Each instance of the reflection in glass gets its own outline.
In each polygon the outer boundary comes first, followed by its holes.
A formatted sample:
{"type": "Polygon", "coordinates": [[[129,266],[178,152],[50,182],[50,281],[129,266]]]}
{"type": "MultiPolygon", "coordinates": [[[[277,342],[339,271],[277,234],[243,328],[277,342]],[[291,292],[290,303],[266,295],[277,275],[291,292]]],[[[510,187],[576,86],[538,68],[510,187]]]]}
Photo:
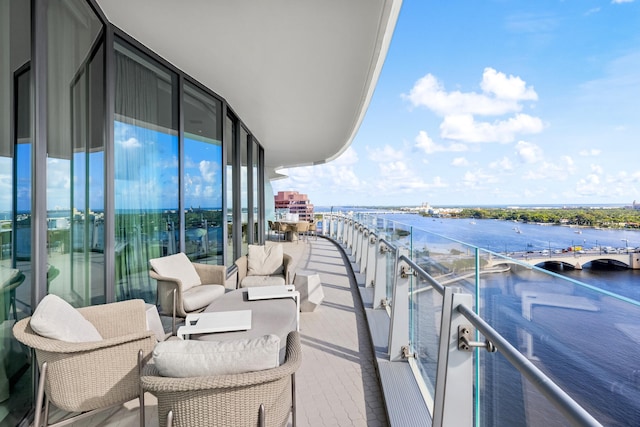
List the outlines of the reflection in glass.
{"type": "Polygon", "coordinates": [[[248,176],[248,142],[249,144],[248,134],[244,127],[241,127],[239,144],[240,146],[241,161],[240,180],[240,189],[241,199],[240,212],[242,228],[242,238],[241,255],[246,255],[248,252],[248,219],[249,199],[248,176]]]}
{"type": "Polygon", "coordinates": [[[236,140],[236,132],[235,119],[227,115],[225,123],[226,133],[230,138],[227,143],[226,186],[227,228],[227,260],[226,265],[231,267],[236,258],[234,250],[233,235],[233,222],[234,218],[233,213],[234,200],[233,195],[233,183],[234,179],[233,168],[233,159],[236,154],[237,149],[236,140]]]}
{"type": "Polygon", "coordinates": [[[192,259],[196,259],[200,262],[210,262],[214,264],[223,264],[222,205],[222,129],[221,102],[205,94],[191,84],[185,84],[183,105],[184,111],[184,188],[185,210],[185,253],[192,259]]]}
{"type": "Polygon", "coordinates": [[[48,49],[47,168],[47,244],[50,275],[47,291],[58,295],[77,306],[81,306],[104,302],[104,248],[94,247],[102,241],[104,198],[104,169],[103,165],[104,141],[104,99],[103,50],[96,42],[102,25],[85,1],[75,0],[67,2],[53,2],[48,4],[47,15],[49,24],[47,30],[49,45],[56,47],[48,49]],[[53,281],[53,275],[60,277],[53,281]]]}
{"type": "Polygon", "coordinates": [[[179,251],[179,196],[177,117],[174,111],[175,99],[175,76],[145,57],[117,43],[116,48],[116,120],[114,125],[115,179],[115,216],[116,300],[141,298],[148,302],[155,302],[155,287],[148,275],[148,259],[173,254],[179,251]]]}

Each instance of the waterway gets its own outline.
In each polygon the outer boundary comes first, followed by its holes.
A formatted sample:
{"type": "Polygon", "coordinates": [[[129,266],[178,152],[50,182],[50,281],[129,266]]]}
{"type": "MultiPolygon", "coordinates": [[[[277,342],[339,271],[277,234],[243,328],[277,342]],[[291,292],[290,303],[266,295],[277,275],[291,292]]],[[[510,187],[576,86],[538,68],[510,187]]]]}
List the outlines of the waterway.
{"type": "MultiPolygon", "coordinates": [[[[548,250],[550,252],[581,246],[587,249],[610,247],[617,248],[640,247],[640,230],[580,228],[564,226],[531,224],[489,219],[479,220],[425,217],[414,214],[385,214],[385,218],[415,227],[475,246],[500,253],[506,253],[548,250]]],[[[640,302],[640,271],[623,268],[608,269],[604,270],[587,263],[582,270],[564,269],[551,270],[571,278],[635,300],[640,302]]]]}
{"type": "MultiPolygon", "coordinates": [[[[581,270],[564,269],[556,271],[561,275],[607,291],[603,293],[565,280],[557,279],[535,270],[514,266],[507,272],[481,275],[481,314],[502,335],[606,426],[640,426],[640,308],[640,291],[640,271],[617,267],[603,268],[586,263],[581,270]]],[[[579,246],[587,250],[604,247],[623,248],[640,246],[640,231],[599,229],[516,223],[507,221],[433,218],[409,214],[385,214],[385,218],[414,227],[410,235],[416,238],[420,229],[498,253],[519,254],[530,252],[565,250],[579,246]]],[[[530,426],[554,427],[566,425],[566,421],[501,356],[481,356],[480,381],[481,387],[481,425],[530,426]]],[[[439,329],[432,309],[439,304],[435,293],[423,292],[413,301],[416,318],[414,341],[421,370],[425,377],[435,378],[436,359],[432,356],[436,339],[432,331],[439,329]]],[[[473,293],[473,278],[465,286],[473,293]]]]}

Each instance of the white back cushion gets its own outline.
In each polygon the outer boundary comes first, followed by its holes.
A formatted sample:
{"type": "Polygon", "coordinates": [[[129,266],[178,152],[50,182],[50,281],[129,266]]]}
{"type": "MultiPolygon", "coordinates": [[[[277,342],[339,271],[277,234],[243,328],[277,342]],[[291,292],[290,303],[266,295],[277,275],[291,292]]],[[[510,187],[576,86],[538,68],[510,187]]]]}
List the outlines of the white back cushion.
{"type": "Polygon", "coordinates": [[[153,353],[154,362],[161,376],[181,378],[244,373],[274,368],[279,365],[280,338],[274,334],[252,339],[225,341],[169,340],[156,344],[153,353]]]}
{"type": "Polygon", "coordinates": [[[71,342],[87,342],[102,341],[102,337],[93,324],[84,318],[81,313],[68,303],[61,298],[53,294],[47,294],[38,305],[31,318],[30,323],[31,328],[38,334],[45,337],[62,341],[71,342]]]}
{"type": "Polygon", "coordinates": [[[162,276],[180,280],[183,286],[183,291],[192,288],[190,287],[201,285],[201,280],[195,268],[190,260],[184,253],[181,252],[176,254],[160,258],[150,259],[149,263],[156,273],[162,276]]]}
{"type": "Polygon", "coordinates": [[[282,274],[283,270],[283,247],[280,243],[276,245],[263,246],[257,245],[249,245],[248,250],[248,260],[247,275],[263,275],[282,274]]]}

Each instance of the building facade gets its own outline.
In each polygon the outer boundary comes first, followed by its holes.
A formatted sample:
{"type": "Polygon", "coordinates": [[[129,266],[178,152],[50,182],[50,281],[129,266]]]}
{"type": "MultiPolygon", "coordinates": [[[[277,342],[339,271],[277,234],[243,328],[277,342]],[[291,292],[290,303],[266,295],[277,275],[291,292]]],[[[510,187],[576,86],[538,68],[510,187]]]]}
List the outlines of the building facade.
{"type": "Polygon", "coordinates": [[[307,194],[302,194],[296,191],[279,191],[274,197],[275,207],[276,211],[285,211],[291,214],[297,215],[298,219],[302,221],[313,221],[314,205],[310,203],[307,194]]]}

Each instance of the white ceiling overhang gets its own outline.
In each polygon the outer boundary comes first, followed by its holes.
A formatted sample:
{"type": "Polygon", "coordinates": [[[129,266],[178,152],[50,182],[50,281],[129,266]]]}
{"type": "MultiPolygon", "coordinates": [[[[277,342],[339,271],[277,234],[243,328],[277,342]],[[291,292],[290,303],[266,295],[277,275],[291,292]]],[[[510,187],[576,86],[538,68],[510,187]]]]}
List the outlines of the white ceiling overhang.
{"type": "Polygon", "coordinates": [[[236,0],[232,1],[212,0],[96,0],[110,22],[127,33],[163,58],[224,98],[265,148],[265,161],[268,175],[274,177],[277,168],[324,163],[340,155],[350,144],[365,114],[382,67],[401,6],[401,0],[236,0]]]}

